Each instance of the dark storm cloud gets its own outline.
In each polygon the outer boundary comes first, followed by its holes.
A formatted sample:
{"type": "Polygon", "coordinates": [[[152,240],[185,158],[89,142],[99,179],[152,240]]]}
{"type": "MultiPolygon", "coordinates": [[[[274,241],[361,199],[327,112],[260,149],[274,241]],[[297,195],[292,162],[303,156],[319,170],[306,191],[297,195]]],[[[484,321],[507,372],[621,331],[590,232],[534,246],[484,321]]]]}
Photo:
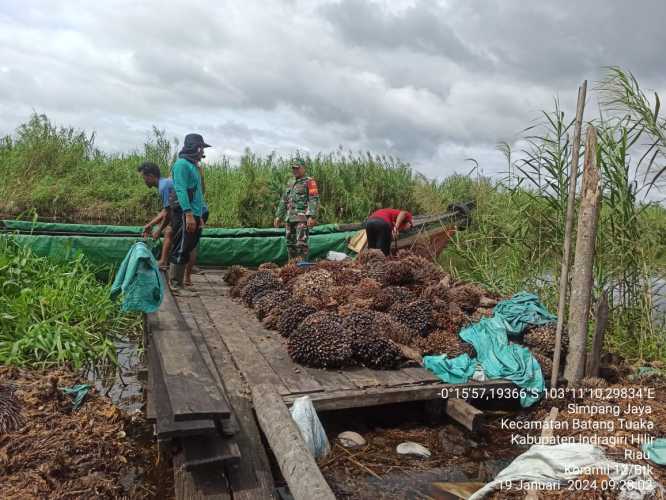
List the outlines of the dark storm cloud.
{"type": "Polygon", "coordinates": [[[401,47],[406,47],[418,53],[423,52],[443,57],[469,65],[477,61],[477,56],[454,32],[444,19],[447,11],[435,2],[420,1],[398,13],[387,12],[380,3],[361,0],[344,0],[339,3],[322,6],[321,11],[326,19],[339,31],[342,39],[347,43],[363,47],[395,49],[401,47]]]}
{"type": "Polygon", "coordinates": [[[574,108],[576,87],[584,78],[593,81],[603,76],[603,65],[619,64],[633,71],[646,86],[665,88],[662,49],[666,41],[662,26],[666,13],[666,2],[650,1],[640,3],[595,1],[521,2],[517,0],[462,1],[391,0],[291,1],[287,2],[190,0],[169,2],[117,0],[104,2],[64,1],[6,0],[0,4],[0,133],[9,133],[34,110],[45,113],[60,122],[95,131],[100,145],[111,150],[137,149],[149,135],[152,124],[176,137],[197,128],[215,147],[211,155],[240,155],[247,146],[258,152],[331,151],[340,147],[397,155],[431,176],[469,169],[464,159],[471,156],[486,162],[486,171],[498,172],[505,161],[494,149],[498,140],[514,141],[543,109],[551,109],[554,96],[569,114],[574,108]]]}

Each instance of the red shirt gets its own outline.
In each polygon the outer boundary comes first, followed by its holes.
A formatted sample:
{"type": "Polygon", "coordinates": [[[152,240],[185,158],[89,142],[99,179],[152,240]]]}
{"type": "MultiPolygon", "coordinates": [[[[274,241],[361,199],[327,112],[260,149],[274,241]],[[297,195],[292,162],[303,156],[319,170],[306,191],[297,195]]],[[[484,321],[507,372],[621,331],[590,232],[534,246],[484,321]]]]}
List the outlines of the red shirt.
{"type": "MultiPolygon", "coordinates": [[[[401,211],[401,210],[389,208],[385,208],[376,211],[369,216],[369,218],[376,218],[381,219],[385,221],[390,224],[392,230],[395,225],[397,218],[401,211]]],[[[407,223],[412,223],[412,215],[410,212],[406,211],[402,226],[400,229],[404,229],[407,223]]]]}

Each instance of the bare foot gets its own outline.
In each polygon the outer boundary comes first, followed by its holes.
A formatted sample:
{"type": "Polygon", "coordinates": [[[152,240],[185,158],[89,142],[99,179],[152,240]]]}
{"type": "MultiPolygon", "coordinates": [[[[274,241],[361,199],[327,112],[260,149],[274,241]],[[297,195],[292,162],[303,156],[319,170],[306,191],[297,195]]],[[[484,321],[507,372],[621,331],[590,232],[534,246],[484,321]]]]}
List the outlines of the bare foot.
{"type": "Polygon", "coordinates": [[[186,286],[192,286],[193,284],[191,280],[191,278],[185,278],[183,283],[185,287],[186,286]]]}

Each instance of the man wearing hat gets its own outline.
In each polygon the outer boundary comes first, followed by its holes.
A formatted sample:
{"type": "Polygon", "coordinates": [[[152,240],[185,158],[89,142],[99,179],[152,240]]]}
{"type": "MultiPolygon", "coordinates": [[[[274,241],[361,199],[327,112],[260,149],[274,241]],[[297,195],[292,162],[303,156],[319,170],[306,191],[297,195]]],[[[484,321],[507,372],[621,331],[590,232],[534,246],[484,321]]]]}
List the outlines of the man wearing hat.
{"type": "Polygon", "coordinates": [[[201,218],[205,207],[201,177],[198,167],[199,162],[205,157],[204,148],[211,147],[203,141],[202,135],[193,133],[185,136],[183,147],[179,153],[179,157],[172,167],[171,173],[174,187],[175,199],[172,205],[172,212],[171,221],[173,232],[173,240],[170,258],[171,268],[171,284],[176,294],[185,295],[191,292],[184,291],[184,278],[186,267],[193,249],[197,246],[201,233],[202,222],[201,218]]]}
{"type": "Polygon", "coordinates": [[[292,172],[295,178],[289,182],[279,203],[274,222],[276,228],[284,224],[287,243],[287,250],[289,259],[307,259],[309,248],[309,229],[315,225],[319,204],[319,195],[316,181],[312,178],[305,175],[305,162],[301,159],[295,159],[292,163],[292,172]]]}

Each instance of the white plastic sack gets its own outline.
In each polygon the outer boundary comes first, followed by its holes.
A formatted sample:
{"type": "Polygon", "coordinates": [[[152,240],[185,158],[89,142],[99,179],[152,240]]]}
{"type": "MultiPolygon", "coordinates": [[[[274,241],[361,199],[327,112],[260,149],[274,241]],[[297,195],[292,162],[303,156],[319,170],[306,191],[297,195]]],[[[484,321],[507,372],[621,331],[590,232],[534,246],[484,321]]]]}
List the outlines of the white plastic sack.
{"type": "Polygon", "coordinates": [[[335,251],[329,251],[326,255],[326,259],[330,261],[342,261],[347,259],[348,255],[344,253],[335,251]]]}
{"type": "Polygon", "coordinates": [[[298,427],[307,447],[312,455],[317,459],[324,457],[330,453],[330,445],[326,434],[309,396],[304,396],[295,400],[290,410],[292,418],[298,427]]]}
{"type": "Polygon", "coordinates": [[[495,479],[473,494],[469,500],[478,500],[510,481],[523,481],[542,485],[564,483],[562,490],[566,492],[566,481],[576,479],[585,468],[601,471],[609,477],[619,489],[619,499],[624,500],[641,500],[655,491],[657,484],[646,469],[630,464],[609,461],[601,449],[593,445],[580,443],[565,443],[556,445],[534,445],[527,451],[518,457],[497,475],[495,479]]]}

